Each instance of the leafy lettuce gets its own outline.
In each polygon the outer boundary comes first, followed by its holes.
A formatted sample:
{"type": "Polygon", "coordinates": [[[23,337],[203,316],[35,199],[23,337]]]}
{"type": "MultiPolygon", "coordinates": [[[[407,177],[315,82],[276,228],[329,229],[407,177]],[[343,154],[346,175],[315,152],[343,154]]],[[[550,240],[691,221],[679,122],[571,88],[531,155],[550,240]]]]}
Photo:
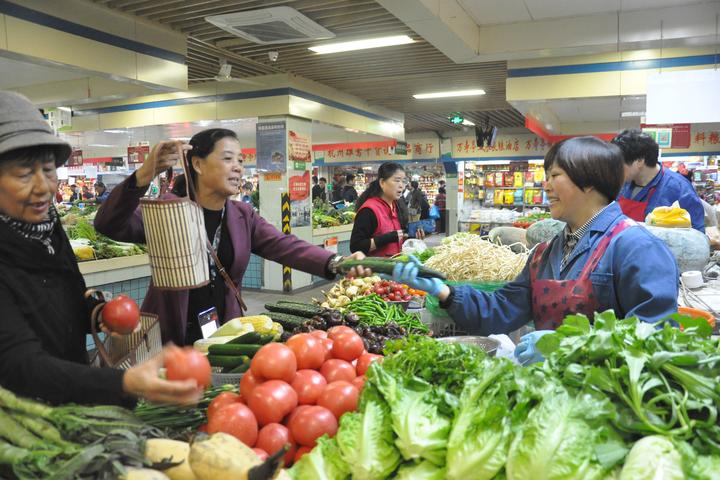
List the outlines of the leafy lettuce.
{"type": "Polygon", "coordinates": [[[318,480],[347,480],[350,476],[349,466],[342,457],[339,449],[336,440],[324,436],[318,439],[316,447],[309,453],[305,455],[291,468],[287,471],[291,478],[295,480],[305,480],[309,479],[318,480]]]}
{"type": "Polygon", "coordinates": [[[682,468],[682,457],[668,438],[660,435],[655,435],[642,438],[635,443],[627,457],[618,480],[682,480],[686,478],[682,468]]]}
{"type": "Polygon", "coordinates": [[[403,464],[394,478],[397,480],[444,480],[446,471],[442,468],[428,461],[423,461],[419,463],[409,463],[403,464]]]}

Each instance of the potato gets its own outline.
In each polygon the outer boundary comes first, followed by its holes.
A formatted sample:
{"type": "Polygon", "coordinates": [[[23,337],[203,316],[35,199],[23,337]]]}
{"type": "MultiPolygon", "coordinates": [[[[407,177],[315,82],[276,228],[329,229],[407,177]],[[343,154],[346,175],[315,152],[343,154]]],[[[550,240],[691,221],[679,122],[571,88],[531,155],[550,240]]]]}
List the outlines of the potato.
{"type": "Polygon", "coordinates": [[[167,480],[170,478],[160,471],[149,469],[144,468],[140,469],[136,468],[128,468],[126,475],[122,476],[120,480],[167,480]]]}
{"type": "Polygon", "coordinates": [[[190,449],[189,459],[192,470],[198,480],[218,480],[222,479],[247,480],[247,474],[249,469],[261,463],[259,458],[252,449],[233,436],[223,433],[217,433],[204,440],[194,442],[190,449]]]}
{"type": "Polygon", "coordinates": [[[165,461],[177,462],[182,461],[182,464],[163,471],[172,480],[197,480],[189,464],[188,458],[190,451],[190,446],[187,442],[165,439],[149,439],[146,443],[146,448],[145,455],[148,460],[154,463],[165,461]]]}

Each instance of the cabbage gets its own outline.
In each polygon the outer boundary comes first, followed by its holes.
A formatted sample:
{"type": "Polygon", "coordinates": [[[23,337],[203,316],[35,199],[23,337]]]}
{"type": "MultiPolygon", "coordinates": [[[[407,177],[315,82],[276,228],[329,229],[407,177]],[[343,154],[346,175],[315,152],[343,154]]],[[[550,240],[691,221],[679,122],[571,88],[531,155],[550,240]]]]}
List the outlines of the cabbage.
{"type": "Polygon", "coordinates": [[[417,378],[398,380],[384,368],[373,368],[370,378],[390,407],[392,418],[392,427],[397,437],[395,443],[405,460],[427,460],[438,466],[444,466],[448,439],[450,429],[450,420],[439,412],[438,407],[439,400],[432,386],[426,382],[417,378]]]}
{"type": "Polygon", "coordinates": [[[390,408],[370,384],[363,391],[363,403],[361,407],[361,413],[349,412],[342,416],[336,439],[343,457],[349,465],[353,480],[367,480],[384,479],[390,477],[401,462],[401,455],[394,443],[394,437],[390,415],[390,408]]]}
{"type": "Polygon", "coordinates": [[[548,393],[538,406],[531,410],[526,420],[519,430],[510,447],[506,465],[507,480],[564,480],[579,479],[590,480],[606,478],[607,470],[597,460],[596,449],[600,441],[604,441],[604,430],[588,423],[583,417],[592,404],[571,398],[565,390],[557,389],[548,393]]]}
{"type": "Polygon", "coordinates": [[[461,394],[459,408],[448,440],[447,469],[447,479],[452,480],[470,479],[487,480],[494,478],[505,464],[511,439],[512,384],[514,379],[512,375],[512,363],[504,361],[495,361],[485,370],[480,378],[467,381],[461,394]]]}
{"type": "Polygon", "coordinates": [[[445,476],[445,469],[427,461],[424,461],[419,463],[409,463],[402,465],[394,479],[396,480],[444,480],[445,476]]]}
{"type": "Polygon", "coordinates": [[[342,459],[336,440],[324,436],[318,439],[316,447],[309,453],[305,455],[291,468],[287,471],[291,478],[297,480],[305,480],[309,479],[318,480],[347,480],[350,476],[348,464],[342,459]]]}
{"type": "Polygon", "coordinates": [[[668,438],[659,435],[655,435],[642,438],[634,444],[627,457],[619,478],[623,480],[684,480],[685,476],[682,468],[682,457],[668,438]]]}

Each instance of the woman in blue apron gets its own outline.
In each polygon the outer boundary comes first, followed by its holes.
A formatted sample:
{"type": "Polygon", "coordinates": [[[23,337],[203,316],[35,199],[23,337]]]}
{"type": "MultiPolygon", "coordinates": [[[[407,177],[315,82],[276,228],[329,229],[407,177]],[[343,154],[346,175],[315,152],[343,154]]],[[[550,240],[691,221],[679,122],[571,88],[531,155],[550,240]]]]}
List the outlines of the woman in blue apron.
{"type": "Polygon", "coordinates": [[[478,291],[469,286],[449,287],[439,280],[417,277],[417,264],[413,262],[396,266],[393,279],[434,295],[460,328],[473,335],[485,335],[511,332],[532,321],[537,330],[525,336],[516,350],[517,357],[525,363],[541,360],[534,344],[541,335],[556,328],[568,314],[581,313],[592,319],[594,312],[613,309],[619,317],[636,316],[646,322],[656,322],[677,311],[678,270],[674,257],[661,241],[623,214],[615,199],[623,183],[623,158],[619,148],[593,137],[577,137],[555,144],[546,155],[544,166],[547,178],[545,188],[552,218],[566,222],[566,229],[550,241],[538,246],[517,278],[493,294],[478,291]]]}

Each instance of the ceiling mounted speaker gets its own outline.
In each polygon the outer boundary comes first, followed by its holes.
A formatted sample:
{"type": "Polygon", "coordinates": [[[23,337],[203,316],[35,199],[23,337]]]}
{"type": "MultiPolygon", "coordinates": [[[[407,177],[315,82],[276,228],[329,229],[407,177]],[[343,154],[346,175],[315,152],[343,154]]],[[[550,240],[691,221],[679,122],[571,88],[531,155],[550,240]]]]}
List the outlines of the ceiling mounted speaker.
{"type": "Polygon", "coordinates": [[[245,11],[205,17],[206,21],[234,35],[241,37],[258,44],[272,44],[305,42],[332,38],[336,35],[293,8],[285,6],[264,9],[245,11]]]}

